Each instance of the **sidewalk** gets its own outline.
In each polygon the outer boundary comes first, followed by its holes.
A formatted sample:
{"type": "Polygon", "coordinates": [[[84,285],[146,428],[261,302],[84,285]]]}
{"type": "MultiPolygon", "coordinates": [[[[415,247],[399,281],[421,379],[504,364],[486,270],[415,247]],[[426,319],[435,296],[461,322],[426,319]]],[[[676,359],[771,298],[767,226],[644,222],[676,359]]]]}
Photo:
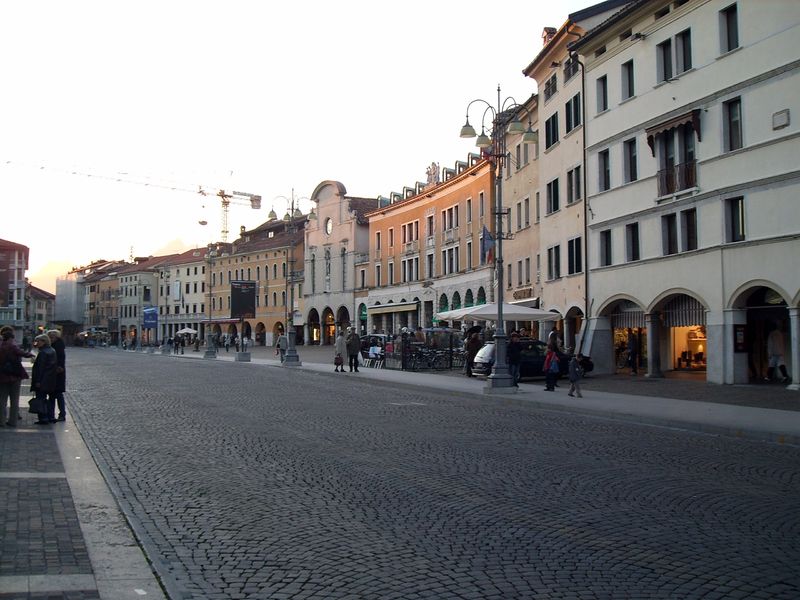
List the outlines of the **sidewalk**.
{"type": "MultiPolygon", "coordinates": [[[[0,523],[0,600],[130,600],[165,600],[164,594],[72,421],[42,430],[33,425],[34,415],[27,415],[16,429],[0,428],[0,501],[5,517],[0,523]]],[[[383,369],[360,368],[359,373],[334,374],[331,347],[299,347],[302,369],[338,378],[354,378],[394,385],[419,387],[447,394],[469,394],[484,398],[486,402],[524,401],[545,409],[796,445],[800,445],[800,393],[776,385],[716,386],[700,381],[652,380],[622,376],[589,378],[584,381],[584,398],[569,398],[564,384],[554,393],[545,393],[541,381],[526,382],[512,392],[486,394],[486,382],[453,372],[413,373],[383,369]],[[665,397],[671,393],[680,397],[665,397]]],[[[250,355],[253,368],[284,368],[272,348],[256,348],[250,355]]],[[[154,353],[153,360],[187,359],[203,361],[203,352],[186,351],[184,355],[154,353]]],[[[221,352],[216,360],[234,362],[237,354],[221,352]]]]}

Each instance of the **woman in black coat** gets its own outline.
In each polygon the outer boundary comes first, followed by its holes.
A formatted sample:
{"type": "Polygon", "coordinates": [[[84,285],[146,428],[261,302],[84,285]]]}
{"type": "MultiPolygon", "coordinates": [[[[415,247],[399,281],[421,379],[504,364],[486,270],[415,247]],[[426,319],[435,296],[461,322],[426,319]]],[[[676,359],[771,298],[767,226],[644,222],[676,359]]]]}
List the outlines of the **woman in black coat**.
{"type": "Polygon", "coordinates": [[[57,363],[57,367],[56,388],[50,396],[48,402],[57,402],[58,412],[57,421],[65,421],[66,417],[65,402],[64,394],[66,390],[65,344],[61,337],[61,332],[56,329],[46,331],[51,342],[51,346],[56,353],[57,363]]]}
{"type": "Polygon", "coordinates": [[[55,404],[53,395],[57,385],[57,358],[56,353],[51,346],[50,338],[45,334],[40,334],[34,340],[34,344],[38,351],[32,370],[31,383],[31,391],[35,393],[37,401],[44,407],[45,412],[38,412],[39,421],[34,422],[39,425],[55,423],[55,404]]]}
{"type": "Polygon", "coordinates": [[[9,326],[3,326],[0,330],[0,426],[16,427],[19,411],[19,404],[21,381],[29,377],[21,362],[22,357],[34,357],[31,353],[18,347],[14,341],[14,329],[9,326]],[[6,419],[6,408],[7,401],[10,405],[7,420],[6,419]]]}

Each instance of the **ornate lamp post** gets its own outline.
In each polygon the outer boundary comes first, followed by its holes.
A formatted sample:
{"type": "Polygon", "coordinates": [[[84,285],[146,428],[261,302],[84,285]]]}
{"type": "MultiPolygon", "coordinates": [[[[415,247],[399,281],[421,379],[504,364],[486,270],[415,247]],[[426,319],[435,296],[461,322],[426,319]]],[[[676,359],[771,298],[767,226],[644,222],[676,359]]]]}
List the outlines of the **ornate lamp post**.
{"type": "Polygon", "coordinates": [[[276,199],[283,199],[288,203],[289,209],[283,218],[289,238],[289,247],[288,268],[286,276],[286,284],[289,289],[288,307],[285,312],[287,348],[282,365],[286,367],[303,366],[296,349],[295,338],[296,333],[293,320],[294,316],[295,263],[294,254],[294,236],[300,228],[299,224],[304,217],[299,207],[300,198],[296,198],[292,188],[291,199],[284,196],[277,196],[276,199]]]}
{"type": "Polygon", "coordinates": [[[506,157],[505,132],[513,133],[523,133],[523,141],[533,141],[535,134],[529,127],[527,131],[515,115],[520,105],[511,97],[501,101],[501,90],[498,84],[496,107],[489,102],[481,99],[472,100],[467,106],[466,121],[460,132],[461,138],[476,138],[476,132],[469,122],[469,109],[475,102],[482,103],[485,107],[482,119],[482,130],[475,143],[481,149],[482,153],[495,167],[495,203],[492,211],[495,218],[495,236],[496,240],[495,267],[497,290],[495,297],[497,306],[496,327],[494,335],[495,347],[495,358],[491,374],[487,378],[486,391],[515,391],[515,387],[506,362],[506,334],[504,328],[503,305],[504,297],[502,242],[504,238],[502,217],[507,213],[503,208],[502,197],[503,168],[506,157]],[[491,138],[486,135],[485,117],[491,111],[492,117],[491,138]]]}
{"type": "Polygon", "coordinates": [[[205,258],[208,265],[208,300],[206,306],[208,317],[206,325],[206,347],[203,359],[216,359],[216,348],[213,341],[212,324],[213,315],[212,310],[212,288],[214,260],[218,254],[217,248],[210,243],[207,248],[207,252],[205,258]]]}

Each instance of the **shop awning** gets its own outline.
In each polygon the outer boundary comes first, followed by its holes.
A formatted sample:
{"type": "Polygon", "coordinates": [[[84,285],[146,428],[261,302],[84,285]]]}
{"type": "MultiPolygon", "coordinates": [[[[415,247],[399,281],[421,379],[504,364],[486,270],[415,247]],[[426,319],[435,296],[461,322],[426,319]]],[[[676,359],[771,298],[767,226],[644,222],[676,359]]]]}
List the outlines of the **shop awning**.
{"type": "Polygon", "coordinates": [[[691,125],[697,136],[698,143],[701,139],[700,114],[700,109],[695,109],[691,111],[672,118],[657,125],[646,129],[647,142],[651,149],[652,155],[655,156],[655,137],[667,131],[686,124],[691,125]]]}
{"type": "Polygon", "coordinates": [[[216,319],[205,319],[200,321],[201,324],[233,324],[240,323],[242,319],[234,318],[220,318],[216,319]]]}
{"type": "Polygon", "coordinates": [[[687,296],[679,296],[668,302],[662,313],[665,326],[670,327],[685,327],[706,325],[706,309],[699,301],[694,298],[687,296]]]}
{"type": "Polygon", "coordinates": [[[378,314],[387,314],[399,312],[409,312],[417,310],[419,302],[415,301],[410,302],[392,303],[367,307],[368,313],[373,315],[378,314]]]}

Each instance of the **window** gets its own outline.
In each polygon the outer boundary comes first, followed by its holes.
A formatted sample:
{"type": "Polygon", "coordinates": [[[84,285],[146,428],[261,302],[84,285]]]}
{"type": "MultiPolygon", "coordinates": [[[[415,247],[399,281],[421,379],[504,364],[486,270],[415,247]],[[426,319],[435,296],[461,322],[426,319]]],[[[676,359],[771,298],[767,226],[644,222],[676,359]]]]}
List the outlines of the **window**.
{"type": "Polygon", "coordinates": [[[517,261],[517,279],[518,285],[522,285],[523,281],[523,262],[521,259],[517,261]]]}
{"type": "Polygon", "coordinates": [[[698,249],[697,232],[697,214],[696,209],[692,208],[681,212],[681,233],[682,251],[689,251],[698,249]]]}
{"type": "Polygon", "coordinates": [[[524,226],[527,227],[530,225],[530,202],[528,197],[523,200],[524,226]]]}
{"type": "Polygon", "coordinates": [[[392,285],[395,283],[394,280],[394,263],[389,261],[388,266],[388,285],[392,285]]]}
{"type": "Polygon", "coordinates": [[[598,187],[599,191],[607,191],[610,187],[610,163],[609,150],[607,149],[598,153],[598,187]]]}
{"type": "Polygon", "coordinates": [[[626,258],[628,262],[636,261],[640,260],[640,252],[639,229],[638,223],[635,223],[626,225],[626,258]]]}
{"type": "Polygon", "coordinates": [[[691,69],[692,68],[691,47],[691,30],[688,29],[676,35],[676,60],[675,64],[677,73],[682,73],[691,69]]]}
{"type": "Polygon", "coordinates": [[[554,73],[546,82],[544,88],[544,96],[545,102],[551,98],[553,94],[555,94],[557,90],[557,75],[554,73]]]}
{"type": "Polygon", "coordinates": [[[569,132],[581,124],[581,95],[578,93],[566,103],[565,109],[566,123],[566,132],[569,132]]]}
{"type": "MultiPolygon", "coordinates": [[[[394,229],[389,227],[388,232],[388,246],[390,249],[394,247],[394,229]]],[[[405,233],[405,230],[402,232],[405,233]]]]}
{"type": "Polygon", "coordinates": [[[519,201],[516,205],[517,220],[517,224],[516,228],[518,231],[522,229],[523,225],[522,207],[522,203],[520,202],[519,201]]]}
{"type": "Polygon", "coordinates": [[[600,231],[600,266],[608,266],[612,264],[611,229],[600,231]]]}
{"type": "Polygon", "coordinates": [[[733,151],[742,148],[742,132],[741,109],[741,98],[737,98],[723,103],[724,129],[723,135],[724,139],[724,146],[726,151],[733,151]]]}
{"type": "Polygon", "coordinates": [[[472,242],[468,240],[466,247],[466,256],[467,264],[466,266],[468,270],[471,270],[473,267],[472,242]]]}
{"type": "Polygon", "coordinates": [[[485,214],[484,192],[480,192],[479,195],[479,217],[483,218],[485,214]]]}
{"type": "Polygon", "coordinates": [[[579,65],[577,56],[571,56],[565,61],[564,68],[564,80],[565,82],[572,78],[576,73],[577,75],[579,65]]]}
{"type": "Polygon", "coordinates": [[[568,274],[572,275],[582,272],[582,237],[578,237],[567,241],[568,249],[568,274]]]}
{"type": "Polygon", "coordinates": [[[725,200],[726,230],[726,242],[737,242],[745,240],[744,209],[743,197],[737,197],[735,198],[729,198],[725,200]]]}
{"type": "MultiPolygon", "coordinates": [[[[376,250],[380,251],[381,249],[381,233],[379,230],[375,235],[375,244],[376,250]]],[[[276,276],[276,274],[273,275],[276,276]]]]}
{"type": "Polygon", "coordinates": [[[576,166],[575,168],[567,172],[567,203],[571,204],[581,199],[581,166],[576,166]]]}
{"type": "Polygon", "coordinates": [[[470,198],[466,200],[466,222],[471,224],[472,220],[472,199],[470,198]]]}
{"type": "Polygon", "coordinates": [[[366,269],[360,269],[360,288],[363,288],[362,289],[366,287],[366,269]]]}
{"type": "Polygon", "coordinates": [[[548,280],[552,280],[560,278],[560,246],[557,245],[547,249],[548,261],[548,280]]]}
{"type": "Polygon", "coordinates": [[[633,60],[631,60],[621,65],[621,78],[622,94],[621,96],[623,100],[629,99],[635,95],[634,76],[634,65],[633,60]]]}
{"type": "Polygon", "coordinates": [[[531,262],[530,257],[526,257],[525,260],[525,284],[529,284],[531,280],[531,262]]]}
{"type": "Polygon", "coordinates": [[[537,224],[540,220],[540,193],[536,191],[535,198],[535,221],[537,224]]]}
{"type": "Polygon", "coordinates": [[[427,237],[432,237],[434,234],[434,215],[428,215],[426,219],[426,233],[427,237]]]}
{"type": "Polygon", "coordinates": [[[738,18],[737,5],[734,4],[720,11],[720,29],[721,51],[723,54],[731,51],[739,47],[738,24],[738,18]]]}
{"type": "Polygon", "coordinates": [[[672,61],[672,43],[671,38],[657,45],[657,81],[662,82],[673,78],[672,61]]]}
{"type": "Polygon", "coordinates": [[[677,226],[677,219],[675,214],[664,215],[661,219],[662,229],[662,247],[664,255],[670,255],[678,253],[677,226]]]}
{"type": "Polygon", "coordinates": [[[375,268],[375,286],[379,288],[382,284],[381,273],[381,265],[376,265],[375,268]]]}
{"type": "Polygon", "coordinates": [[[624,182],[629,183],[638,180],[637,161],[637,151],[636,138],[625,141],[623,144],[624,172],[624,182]]]}
{"type": "Polygon", "coordinates": [[[557,143],[559,138],[558,121],[558,113],[556,113],[546,120],[545,127],[546,140],[545,144],[546,150],[557,143]]]}
{"type": "Polygon", "coordinates": [[[512,264],[509,263],[507,266],[507,283],[506,285],[508,289],[512,288],[512,264]]]}
{"type": "Polygon", "coordinates": [[[557,178],[547,184],[547,208],[546,213],[550,214],[560,209],[559,201],[559,180],[557,178]]]}
{"type": "Polygon", "coordinates": [[[608,97],[607,76],[598,77],[596,84],[597,102],[597,113],[605,112],[608,108],[608,97]]]}
{"type": "Polygon", "coordinates": [[[430,279],[431,278],[435,277],[434,262],[434,254],[427,254],[426,259],[426,277],[430,279]]]}

